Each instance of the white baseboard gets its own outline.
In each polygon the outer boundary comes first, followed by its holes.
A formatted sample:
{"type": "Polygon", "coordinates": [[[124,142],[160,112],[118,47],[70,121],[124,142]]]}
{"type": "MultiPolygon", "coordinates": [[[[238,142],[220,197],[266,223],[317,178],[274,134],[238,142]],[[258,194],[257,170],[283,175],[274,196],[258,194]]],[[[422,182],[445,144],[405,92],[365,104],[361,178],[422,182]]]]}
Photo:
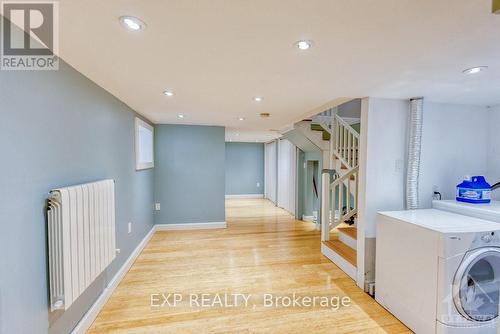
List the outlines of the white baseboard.
{"type": "Polygon", "coordinates": [[[240,194],[238,195],[225,195],[225,198],[228,199],[258,199],[264,198],[264,194],[240,194]]]}
{"type": "Polygon", "coordinates": [[[227,228],[227,223],[225,222],[211,222],[209,223],[197,223],[175,224],[159,224],[155,225],[156,231],[175,230],[181,230],[204,229],[216,229],[227,228]]]}
{"type": "Polygon", "coordinates": [[[303,215],[302,218],[303,221],[312,222],[314,221],[314,216],[309,216],[303,215]]]}
{"type": "Polygon", "coordinates": [[[106,287],[96,301],[86,313],[74,328],[71,333],[74,334],[85,334],[92,324],[121,281],[124,277],[156,231],[169,230],[181,230],[204,229],[226,228],[227,226],[226,222],[215,222],[211,223],[202,223],[180,224],[160,224],[154,225],[148,233],[137,246],[119,270],[114,276],[106,287]]]}
{"type": "Polygon", "coordinates": [[[152,228],[134,250],[119,270],[112,279],[96,301],[79,322],[72,331],[72,334],[82,334],[86,333],[98,315],[101,310],[109,299],[134,262],[149,241],[156,230],[155,225],[152,228]]]}

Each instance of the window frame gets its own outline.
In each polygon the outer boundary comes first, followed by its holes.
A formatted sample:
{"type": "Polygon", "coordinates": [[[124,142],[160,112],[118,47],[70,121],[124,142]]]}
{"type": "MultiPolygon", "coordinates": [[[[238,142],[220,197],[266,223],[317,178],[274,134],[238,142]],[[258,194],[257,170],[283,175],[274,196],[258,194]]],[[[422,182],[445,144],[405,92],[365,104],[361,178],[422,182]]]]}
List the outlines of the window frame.
{"type": "Polygon", "coordinates": [[[137,171],[154,168],[154,139],[155,141],[154,134],[154,127],[150,124],[146,122],[138,117],[135,117],[135,157],[136,165],[135,169],[137,171]],[[140,128],[144,128],[150,131],[152,138],[151,145],[152,161],[148,162],[140,162],[141,150],[142,146],[140,140],[140,128]]]}

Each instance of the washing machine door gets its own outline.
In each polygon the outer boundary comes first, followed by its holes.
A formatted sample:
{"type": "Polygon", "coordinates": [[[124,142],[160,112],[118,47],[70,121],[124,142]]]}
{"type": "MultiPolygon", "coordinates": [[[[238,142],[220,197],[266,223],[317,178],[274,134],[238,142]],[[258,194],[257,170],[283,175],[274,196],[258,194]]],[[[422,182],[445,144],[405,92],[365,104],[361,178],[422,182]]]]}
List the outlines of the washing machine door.
{"type": "Polygon", "coordinates": [[[500,248],[494,247],[484,247],[467,253],[456,273],[453,285],[453,294],[455,306],[462,316],[471,321],[486,322],[498,317],[499,311],[500,277],[500,248]]]}

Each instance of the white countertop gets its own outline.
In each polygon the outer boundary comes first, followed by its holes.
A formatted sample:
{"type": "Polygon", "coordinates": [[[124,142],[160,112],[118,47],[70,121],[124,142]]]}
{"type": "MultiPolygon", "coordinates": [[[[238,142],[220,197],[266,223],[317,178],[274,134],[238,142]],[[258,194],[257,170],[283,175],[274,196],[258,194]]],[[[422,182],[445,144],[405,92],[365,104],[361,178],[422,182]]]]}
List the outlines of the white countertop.
{"type": "Polygon", "coordinates": [[[385,216],[393,218],[428,229],[443,233],[483,232],[488,231],[500,231],[500,223],[480,219],[435,209],[423,209],[419,210],[395,211],[378,212],[379,214],[385,216]]]}
{"type": "Polygon", "coordinates": [[[433,208],[470,216],[482,219],[494,221],[500,223],[500,201],[492,201],[488,204],[473,204],[461,202],[454,200],[436,200],[432,202],[433,208]]]}

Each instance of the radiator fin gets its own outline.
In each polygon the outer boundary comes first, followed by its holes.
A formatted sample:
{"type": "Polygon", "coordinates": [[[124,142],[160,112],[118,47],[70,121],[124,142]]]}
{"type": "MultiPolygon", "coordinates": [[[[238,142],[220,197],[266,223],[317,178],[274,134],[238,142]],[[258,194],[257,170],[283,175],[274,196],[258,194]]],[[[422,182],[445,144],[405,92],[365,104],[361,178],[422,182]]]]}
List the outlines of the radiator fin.
{"type": "Polygon", "coordinates": [[[68,309],[71,305],[108,266],[114,259],[116,255],[115,224],[115,197],[113,180],[106,180],[97,182],[52,190],[49,199],[47,216],[48,222],[49,277],[51,310],[68,309]]]}

